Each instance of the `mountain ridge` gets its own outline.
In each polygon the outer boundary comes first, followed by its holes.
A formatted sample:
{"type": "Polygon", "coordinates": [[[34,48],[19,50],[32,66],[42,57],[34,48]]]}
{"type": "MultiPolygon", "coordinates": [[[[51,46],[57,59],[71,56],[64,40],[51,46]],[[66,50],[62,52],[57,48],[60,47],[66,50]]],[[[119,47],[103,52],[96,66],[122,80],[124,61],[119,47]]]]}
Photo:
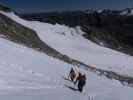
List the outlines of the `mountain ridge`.
{"type": "Polygon", "coordinates": [[[86,13],[87,11],[66,12],[62,12],[58,13],[59,12],[49,13],[32,14],[26,15],[21,15],[19,16],[25,19],[35,21],[35,20],[47,23],[55,24],[57,23],[63,25],[63,24],[69,26],[69,27],[73,27],[80,26],[81,28],[86,34],[82,36],[102,46],[104,46],[130,55],[133,55],[133,34],[133,16],[127,16],[130,14],[128,13],[133,11],[132,10],[132,8],[130,8],[131,11],[127,11],[129,10],[129,8],[125,8],[127,9],[119,10],[121,11],[105,9],[101,11],[89,11],[89,13],[86,13]],[[128,12],[127,15],[120,14],[126,11],[128,12]],[[102,44],[104,45],[101,45],[102,44]]]}

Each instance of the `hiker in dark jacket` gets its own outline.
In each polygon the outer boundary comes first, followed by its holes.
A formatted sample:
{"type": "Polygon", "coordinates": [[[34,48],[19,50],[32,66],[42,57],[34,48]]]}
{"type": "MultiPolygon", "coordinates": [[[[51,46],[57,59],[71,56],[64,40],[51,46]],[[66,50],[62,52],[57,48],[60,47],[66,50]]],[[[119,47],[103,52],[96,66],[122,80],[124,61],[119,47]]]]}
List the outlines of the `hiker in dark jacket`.
{"type": "Polygon", "coordinates": [[[83,90],[84,85],[85,87],[86,81],[86,75],[84,74],[83,76],[79,71],[79,76],[77,77],[75,83],[74,81],[75,85],[78,81],[78,89],[81,93],[83,90]]]}
{"type": "Polygon", "coordinates": [[[79,78],[83,75],[79,72],[77,77],[74,83],[75,85],[79,80],[79,78]]]}
{"type": "Polygon", "coordinates": [[[72,67],[68,76],[69,79],[70,77],[70,80],[74,82],[74,80],[76,76],[76,74],[73,68],[72,67]]]}

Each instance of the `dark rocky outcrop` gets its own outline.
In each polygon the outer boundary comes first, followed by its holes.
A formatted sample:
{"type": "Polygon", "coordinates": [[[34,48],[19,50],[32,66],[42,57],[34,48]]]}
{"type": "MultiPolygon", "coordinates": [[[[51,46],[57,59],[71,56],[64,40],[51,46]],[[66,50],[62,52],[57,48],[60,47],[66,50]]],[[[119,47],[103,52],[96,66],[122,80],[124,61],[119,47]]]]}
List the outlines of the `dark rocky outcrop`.
{"type": "Polygon", "coordinates": [[[5,12],[9,12],[14,11],[14,10],[8,7],[4,6],[0,4],[0,10],[5,12]]]}

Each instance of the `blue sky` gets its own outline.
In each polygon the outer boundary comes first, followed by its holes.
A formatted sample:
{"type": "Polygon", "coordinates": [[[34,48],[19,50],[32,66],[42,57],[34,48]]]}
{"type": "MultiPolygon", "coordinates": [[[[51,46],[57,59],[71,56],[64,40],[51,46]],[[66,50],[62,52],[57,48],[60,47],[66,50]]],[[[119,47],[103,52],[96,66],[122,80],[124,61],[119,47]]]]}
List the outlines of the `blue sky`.
{"type": "Polygon", "coordinates": [[[27,12],[25,13],[32,12],[40,12],[57,11],[72,10],[87,9],[91,8],[96,9],[102,9],[106,8],[115,9],[121,9],[129,7],[133,7],[133,0],[0,0],[0,4],[3,4],[14,9],[18,12],[27,12]]]}

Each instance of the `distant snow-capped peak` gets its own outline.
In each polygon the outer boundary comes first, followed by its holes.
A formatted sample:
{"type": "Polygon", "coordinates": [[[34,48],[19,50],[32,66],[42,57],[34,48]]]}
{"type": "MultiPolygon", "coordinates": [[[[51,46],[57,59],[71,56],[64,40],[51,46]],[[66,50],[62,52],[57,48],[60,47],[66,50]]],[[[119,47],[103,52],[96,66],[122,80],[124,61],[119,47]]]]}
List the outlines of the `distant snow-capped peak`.
{"type": "Polygon", "coordinates": [[[123,9],[120,13],[120,15],[125,15],[129,16],[133,15],[133,8],[125,8],[127,9],[123,9]]]}
{"type": "Polygon", "coordinates": [[[128,16],[132,16],[133,14],[133,8],[125,8],[127,9],[119,10],[113,10],[107,9],[99,10],[89,9],[85,11],[85,13],[90,14],[95,14],[95,13],[103,15],[120,15],[124,16],[122,15],[126,16],[124,15],[128,16]]]}

